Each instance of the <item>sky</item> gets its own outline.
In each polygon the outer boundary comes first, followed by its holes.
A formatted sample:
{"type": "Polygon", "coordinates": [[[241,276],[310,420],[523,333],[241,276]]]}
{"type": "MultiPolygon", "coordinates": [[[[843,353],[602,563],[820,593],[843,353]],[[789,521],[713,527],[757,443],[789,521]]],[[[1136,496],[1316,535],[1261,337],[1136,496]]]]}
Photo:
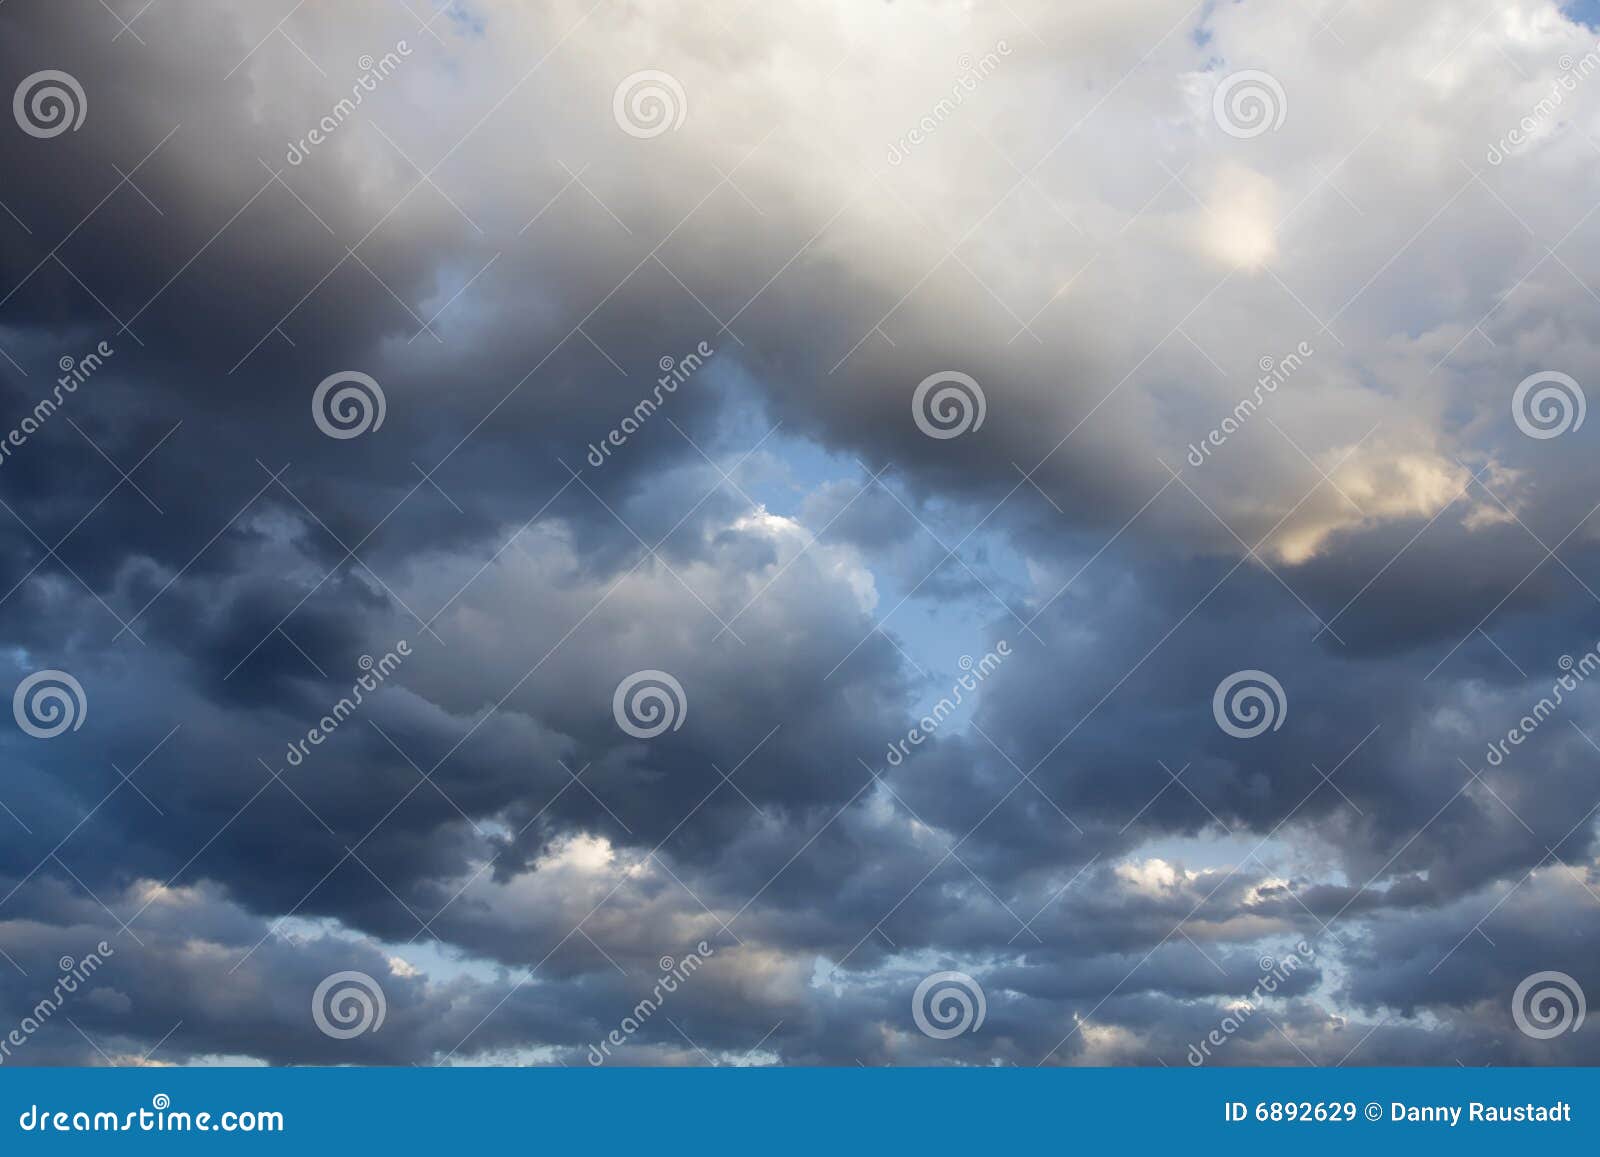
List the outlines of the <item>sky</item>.
{"type": "Polygon", "coordinates": [[[14,0],[0,8],[0,76],[14,97],[0,134],[0,683],[13,691],[0,758],[0,1065],[1574,1065],[1600,1060],[1583,993],[1599,991],[1600,478],[1585,394],[1600,377],[1600,12],[1551,0],[1057,3],[390,0],[364,5],[14,0]]]}

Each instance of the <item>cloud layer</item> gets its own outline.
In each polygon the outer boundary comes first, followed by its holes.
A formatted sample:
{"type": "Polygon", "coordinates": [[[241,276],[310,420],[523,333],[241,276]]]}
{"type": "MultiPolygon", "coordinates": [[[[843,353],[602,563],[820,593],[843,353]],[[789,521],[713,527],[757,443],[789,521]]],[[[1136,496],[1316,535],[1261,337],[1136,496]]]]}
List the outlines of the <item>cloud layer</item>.
{"type": "Polygon", "coordinates": [[[18,90],[66,73],[86,114],[74,130],[24,101],[0,139],[0,498],[4,687],[52,670],[77,680],[76,728],[0,734],[0,1009],[25,1029],[4,1063],[591,1063],[666,1064],[1191,1064],[1327,1064],[1573,1064],[1600,1060],[1591,1033],[1542,1034],[1515,994],[1539,972],[1599,993],[1596,853],[1599,489],[1583,390],[1598,379],[1600,55],[1594,32],[1547,0],[1518,0],[1473,18],[1448,5],[955,4],[454,3],[270,12],[239,2],[190,9],[19,0],[0,9],[0,78],[18,90]],[[358,972],[383,1021],[343,1036],[312,1012],[319,984],[358,972]],[[665,691],[624,726],[617,691],[636,672],[666,673],[665,691]],[[61,970],[105,943],[93,981],[53,1001],[61,970]],[[1217,697],[1237,672],[1267,674],[1261,699],[1217,697]],[[937,973],[962,974],[943,1003],[918,987],[937,973]]]}

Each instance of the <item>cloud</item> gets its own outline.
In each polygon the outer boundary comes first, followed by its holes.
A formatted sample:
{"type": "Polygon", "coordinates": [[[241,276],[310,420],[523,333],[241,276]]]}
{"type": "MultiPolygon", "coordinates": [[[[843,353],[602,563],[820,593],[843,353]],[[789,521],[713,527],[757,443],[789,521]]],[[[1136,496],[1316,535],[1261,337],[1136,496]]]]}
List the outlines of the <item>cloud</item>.
{"type": "Polygon", "coordinates": [[[4,673],[68,670],[86,689],[85,726],[51,741],[3,735],[0,974],[9,1007],[34,1008],[65,957],[112,945],[104,973],[7,1063],[576,1063],[631,1016],[623,1063],[1178,1064],[1302,940],[1316,959],[1244,1021],[1210,1063],[1585,1063],[1583,1039],[1538,1042],[1515,1029],[1510,993],[1543,969],[1587,980],[1581,915],[1594,900],[1593,710],[1581,685],[1540,706],[1594,642],[1591,428],[1531,438],[1512,406],[1517,383],[1540,371],[1595,378],[1591,92],[1579,69],[1594,35],[1542,0],[1521,0],[1473,28],[1444,3],[1314,21],[1285,6],[838,4],[723,14],[699,6],[486,3],[299,12],[279,23],[243,3],[140,13],[133,47],[76,7],[0,7],[4,76],[62,68],[85,88],[84,125],[54,138],[6,132],[0,323],[1,528],[4,673]],[[919,1032],[909,1006],[919,981],[941,970],[967,973],[988,1002],[982,1029],[945,1040],[919,1032]],[[319,982],[350,971],[376,980],[388,1007],[383,1027],[344,1041],[320,1031],[310,1009],[319,982]],[[1268,671],[1285,691],[1280,728],[1240,740],[1211,715],[1217,685],[1241,670],[1268,671]],[[978,384],[985,416],[956,438],[928,437],[911,414],[917,383],[956,371],[978,384]],[[385,417],[356,438],[328,437],[312,412],[319,382],[354,371],[377,383],[385,417]],[[679,727],[640,739],[612,715],[617,686],[647,670],[677,681],[679,727]],[[660,73],[661,124],[618,124],[618,88],[660,73]],[[1256,73],[1269,118],[1242,132],[1218,90],[1256,73]],[[634,1010],[703,941],[706,961],[657,1018],[634,1010]],[[970,687],[961,680],[1003,640],[1006,661],[970,687]],[[1537,113],[1540,130],[1507,150],[1502,131],[1537,113]],[[52,384],[102,347],[90,376],[52,384]],[[920,724],[963,687],[951,719],[920,724]]]}

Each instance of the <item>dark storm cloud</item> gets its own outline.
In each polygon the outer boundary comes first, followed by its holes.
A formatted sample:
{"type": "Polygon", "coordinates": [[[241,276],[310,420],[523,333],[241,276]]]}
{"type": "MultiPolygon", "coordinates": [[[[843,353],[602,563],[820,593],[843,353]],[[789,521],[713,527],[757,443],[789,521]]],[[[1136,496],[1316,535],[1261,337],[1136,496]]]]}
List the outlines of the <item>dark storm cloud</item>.
{"type": "Polygon", "coordinates": [[[1600,637],[1591,586],[1593,457],[1578,438],[1525,439],[1507,413],[1510,388],[1534,368],[1593,369],[1591,296],[1549,268],[1485,311],[1576,220],[1568,262],[1589,282],[1588,171],[1553,154],[1532,183],[1459,171],[1483,124],[1514,120],[1525,86],[1511,76],[1421,100],[1415,124],[1373,107],[1353,61],[1427,92],[1448,43],[1421,64],[1351,14],[1348,40],[1313,51],[1286,15],[1206,14],[1207,52],[1283,61],[1301,134],[1225,140],[1209,118],[1211,83],[1181,4],[967,16],[850,7],[718,21],[693,4],[648,18],[563,4],[535,14],[492,3],[421,25],[403,8],[297,14],[279,36],[264,12],[155,6],[115,42],[98,6],[15,2],[0,11],[0,78],[64,68],[90,90],[85,128],[51,140],[1,133],[0,295],[0,426],[32,410],[67,356],[116,351],[0,469],[6,687],[43,666],[70,670],[87,688],[87,725],[52,741],[7,737],[0,860],[4,1008],[30,1009],[58,957],[114,942],[104,982],[33,1040],[18,1062],[250,1058],[276,1063],[577,1062],[650,991],[661,957],[712,944],[711,963],[617,1054],[625,1063],[1185,1063],[1186,1050],[1252,994],[1264,957],[1310,940],[1318,957],[1217,1053],[1215,1064],[1584,1060],[1582,1041],[1543,1051],[1509,1022],[1509,993],[1534,970],[1567,970],[1592,925],[1594,710],[1580,690],[1499,764],[1485,754],[1600,637]],[[950,680],[914,669],[895,610],[977,609],[1010,656],[985,682],[976,714],[886,764],[886,751],[933,711],[950,680]],[[885,169],[881,150],[950,89],[949,60],[1006,40],[1004,64],[934,142],[885,169]],[[612,120],[616,82],[647,66],[687,79],[692,113],[680,133],[641,141],[612,120]],[[988,993],[984,1030],[945,1042],[918,1033],[910,1012],[917,981],[941,968],[971,972],[988,993]],[[390,1006],[383,1031],[341,1043],[315,1029],[309,994],[344,969],[379,978],[390,1006]],[[1286,689],[1284,726],[1250,741],[1225,735],[1210,710],[1216,685],[1242,668],[1269,670],[1286,689]],[[683,727],[644,742],[621,732],[610,708],[618,682],[643,669],[670,671],[687,692],[683,727]],[[986,421],[958,439],[927,438],[909,414],[916,383],[956,366],[982,381],[986,421]],[[324,437],[309,412],[318,381],[354,368],[382,383],[385,423],[354,440],[324,437]],[[410,48],[364,106],[296,165],[283,152],[349,91],[358,55],[410,48]],[[1200,467],[1186,456],[1298,341],[1316,349],[1200,467]],[[325,726],[364,668],[405,641],[409,652],[378,693],[325,726]],[[705,343],[715,351],[656,408],[640,409],[663,369],[705,343]],[[746,491],[775,478],[801,493],[793,519],[758,508],[746,491]],[[847,476],[787,474],[784,456],[809,441],[847,476]],[[1362,215],[1324,186],[1335,161],[1362,215]],[[779,424],[746,471],[732,465],[779,424]],[[332,735],[290,758],[312,726],[332,735]]]}

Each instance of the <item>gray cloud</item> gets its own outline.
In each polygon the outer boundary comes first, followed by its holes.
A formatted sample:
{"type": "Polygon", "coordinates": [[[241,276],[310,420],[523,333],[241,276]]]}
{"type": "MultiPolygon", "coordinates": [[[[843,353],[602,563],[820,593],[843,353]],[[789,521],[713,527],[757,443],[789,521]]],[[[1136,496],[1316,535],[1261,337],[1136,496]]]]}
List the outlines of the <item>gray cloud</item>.
{"type": "Polygon", "coordinates": [[[1531,1040],[1511,1020],[1511,993],[1527,974],[1562,970],[1591,991],[1595,711],[1581,682],[1539,706],[1597,641],[1590,427],[1542,440],[1519,431],[1510,396],[1536,370],[1593,378],[1589,90],[1502,164],[1484,150],[1537,103],[1593,33],[1531,0],[1471,29],[1443,7],[1337,16],[1337,38],[1297,11],[1156,1],[1096,10],[1024,2],[980,14],[945,2],[716,14],[698,4],[298,11],[278,29],[248,5],[148,9],[121,38],[98,6],[12,4],[0,9],[0,77],[64,68],[89,94],[84,128],[52,139],[2,132],[0,428],[32,414],[66,359],[114,349],[0,465],[4,685],[60,667],[86,688],[85,726],[45,742],[11,730],[0,798],[0,990],[21,1018],[53,984],[60,957],[114,945],[107,967],[7,1063],[589,1063],[588,1047],[634,1016],[619,1063],[1174,1064],[1254,993],[1266,958],[1312,944],[1315,960],[1245,1018],[1208,1064],[1588,1063],[1587,1037],[1531,1040]],[[342,1042],[317,1031],[310,996],[325,976],[354,969],[378,980],[389,1008],[382,1030],[342,1042]],[[945,1041],[918,1032],[910,1007],[919,980],[944,969],[974,976],[988,1003],[983,1029],[945,1041]],[[1211,694],[1239,669],[1268,670],[1286,690],[1283,726],[1245,741],[1217,727],[1211,694]],[[1228,135],[1211,111],[1221,77],[1264,67],[1285,90],[1284,126],[1249,140],[1228,135]],[[612,718],[616,686],[636,670],[670,671],[687,698],[681,728],[640,741],[612,718]],[[951,440],[926,437],[909,412],[918,382],[956,368],[981,383],[984,423],[951,440]],[[325,437],[310,413],[317,383],[351,369],[381,383],[384,424],[350,440],[325,437]],[[617,85],[647,68],[671,72],[688,107],[677,130],[641,138],[614,121],[617,85]],[[708,959],[657,1018],[633,1015],[664,967],[706,942],[708,959]],[[1005,641],[1008,655],[944,722],[963,665],[1005,641]],[[405,642],[404,661],[345,708],[367,665],[405,642]],[[386,51],[395,64],[352,108],[330,113],[386,51]],[[705,347],[704,365],[662,388],[663,365],[705,347]],[[337,125],[293,163],[284,154],[327,114],[337,125]]]}

